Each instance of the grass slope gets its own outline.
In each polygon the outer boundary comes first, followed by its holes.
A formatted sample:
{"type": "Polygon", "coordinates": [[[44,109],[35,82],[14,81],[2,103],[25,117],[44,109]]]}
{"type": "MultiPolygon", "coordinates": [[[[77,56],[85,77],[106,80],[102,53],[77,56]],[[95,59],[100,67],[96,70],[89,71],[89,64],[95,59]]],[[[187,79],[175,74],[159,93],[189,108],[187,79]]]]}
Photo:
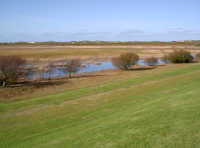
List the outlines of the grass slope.
{"type": "Polygon", "coordinates": [[[189,64],[189,65],[175,69],[162,70],[151,75],[145,75],[123,79],[113,82],[103,84],[99,86],[79,89],[42,97],[17,102],[0,104],[0,147],[7,148],[25,148],[29,147],[44,148],[63,148],[75,148],[79,147],[83,148],[94,147],[102,148],[106,147],[113,148],[121,148],[132,147],[147,148],[151,147],[156,148],[180,148],[196,148],[200,147],[200,80],[200,64],[189,64]]]}

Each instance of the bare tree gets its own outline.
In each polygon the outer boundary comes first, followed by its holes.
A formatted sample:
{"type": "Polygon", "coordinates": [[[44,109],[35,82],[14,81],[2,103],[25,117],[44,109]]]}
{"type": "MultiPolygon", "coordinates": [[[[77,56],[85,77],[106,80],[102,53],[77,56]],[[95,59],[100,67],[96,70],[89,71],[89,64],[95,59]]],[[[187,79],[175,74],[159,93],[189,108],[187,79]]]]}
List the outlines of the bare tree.
{"type": "Polygon", "coordinates": [[[26,60],[23,59],[19,57],[15,56],[0,56],[0,79],[3,86],[3,87],[7,87],[6,86],[9,82],[13,82],[17,81],[20,77],[25,76],[26,72],[25,70],[25,66],[26,60]]]}
{"type": "Polygon", "coordinates": [[[48,74],[48,79],[50,80],[52,77],[54,71],[55,65],[56,64],[52,61],[49,61],[47,66],[46,67],[45,73],[46,71],[48,74]]]}
{"type": "Polygon", "coordinates": [[[34,72],[34,78],[36,81],[40,81],[44,78],[45,68],[42,64],[42,67],[41,65],[37,67],[34,72]]]}
{"type": "Polygon", "coordinates": [[[73,59],[69,60],[66,60],[66,64],[64,66],[64,71],[68,73],[69,74],[69,78],[73,77],[72,76],[72,73],[75,73],[79,71],[81,67],[81,61],[78,59],[73,59]]]}
{"type": "Polygon", "coordinates": [[[46,70],[44,65],[40,59],[39,58],[35,58],[32,62],[32,66],[31,69],[32,67],[33,78],[34,80],[39,81],[43,79],[43,76],[46,71],[44,70],[46,70]]]}

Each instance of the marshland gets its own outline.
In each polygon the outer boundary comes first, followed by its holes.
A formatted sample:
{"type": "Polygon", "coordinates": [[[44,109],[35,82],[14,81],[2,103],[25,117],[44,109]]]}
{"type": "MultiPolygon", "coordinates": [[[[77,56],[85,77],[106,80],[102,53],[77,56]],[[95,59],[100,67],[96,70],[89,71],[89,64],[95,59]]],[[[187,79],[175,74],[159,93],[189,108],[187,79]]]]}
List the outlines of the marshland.
{"type": "Polygon", "coordinates": [[[21,1],[1,0],[0,7],[0,16],[1,20],[0,27],[0,148],[200,148],[200,45],[199,10],[200,3],[196,0],[175,0],[161,1],[151,0],[147,1],[143,0],[137,1],[132,0],[118,1],[109,0],[93,1],[88,0],[70,1],[59,0],[55,1],[48,0],[44,1],[38,0],[21,1]]]}

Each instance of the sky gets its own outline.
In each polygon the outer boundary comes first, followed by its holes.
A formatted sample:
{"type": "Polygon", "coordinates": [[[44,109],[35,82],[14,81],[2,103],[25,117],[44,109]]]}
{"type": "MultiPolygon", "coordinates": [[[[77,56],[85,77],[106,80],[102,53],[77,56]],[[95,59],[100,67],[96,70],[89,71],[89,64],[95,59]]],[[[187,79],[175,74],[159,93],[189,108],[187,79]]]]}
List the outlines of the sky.
{"type": "Polygon", "coordinates": [[[200,0],[0,0],[0,42],[32,41],[73,41],[88,40],[95,41],[93,40],[116,41],[163,41],[186,40],[200,40],[200,0]]]}

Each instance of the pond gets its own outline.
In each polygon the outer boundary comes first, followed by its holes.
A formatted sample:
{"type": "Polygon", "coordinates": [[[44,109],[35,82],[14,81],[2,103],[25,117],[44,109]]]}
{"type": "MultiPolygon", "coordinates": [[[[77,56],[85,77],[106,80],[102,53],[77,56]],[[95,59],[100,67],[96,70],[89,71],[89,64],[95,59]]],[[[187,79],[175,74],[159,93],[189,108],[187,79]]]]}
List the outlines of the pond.
{"type": "MultiPolygon", "coordinates": [[[[78,71],[77,74],[93,72],[95,72],[103,70],[109,70],[116,69],[115,65],[114,67],[111,61],[103,61],[97,64],[87,64],[78,71]]],[[[67,75],[66,71],[65,73],[61,67],[57,67],[53,69],[52,74],[51,72],[51,77],[56,78],[54,77],[65,76],[67,75]]],[[[146,63],[142,59],[138,61],[137,64],[138,65],[142,66],[146,66],[146,63]]],[[[40,77],[45,78],[49,78],[50,76],[50,74],[48,73],[43,72],[40,77]]],[[[30,73],[29,76],[29,78],[33,79],[37,76],[33,73],[30,73]]],[[[159,59],[157,64],[166,64],[161,60],[159,59]]]]}

